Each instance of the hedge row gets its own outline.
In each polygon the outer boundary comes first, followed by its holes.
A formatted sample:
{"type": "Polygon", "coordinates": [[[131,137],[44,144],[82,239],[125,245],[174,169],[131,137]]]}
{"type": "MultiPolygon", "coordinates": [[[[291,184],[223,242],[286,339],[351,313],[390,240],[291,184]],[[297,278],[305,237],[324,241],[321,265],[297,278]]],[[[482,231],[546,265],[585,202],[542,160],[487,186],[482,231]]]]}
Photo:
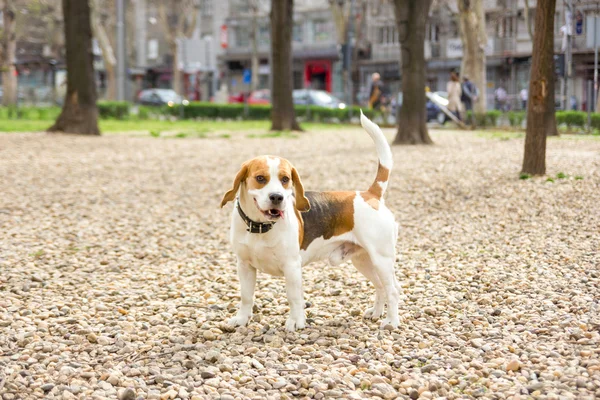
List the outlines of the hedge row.
{"type": "MultiPolygon", "coordinates": [[[[104,119],[138,119],[142,120],[174,117],[188,119],[237,119],[264,120],[270,118],[271,105],[249,105],[246,113],[244,104],[219,104],[204,102],[192,102],[186,106],[166,107],[155,107],[139,106],[137,115],[132,115],[132,106],[129,102],[102,101],[97,103],[100,117],[104,119]]],[[[326,122],[350,122],[350,115],[357,117],[360,113],[360,107],[355,106],[344,109],[332,109],[315,106],[296,106],[295,110],[298,117],[304,120],[326,122]]],[[[55,120],[61,112],[60,107],[0,107],[0,119],[55,120]]],[[[525,111],[512,111],[505,114],[495,109],[482,114],[475,114],[475,120],[478,127],[492,127],[497,126],[500,118],[506,117],[510,126],[521,127],[526,115],[525,111]]],[[[585,128],[587,124],[587,113],[582,111],[556,111],[557,124],[566,126],[570,128],[585,128]]],[[[600,113],[591,113],[591,126],[595,129],[600,129],[600,113]]],[[[372,110],[362,110],[369,117],[373,116],[372,110]]]]}
{"type": "MultiPolygon", "coordinates": [[[[271,110],[271,105],[249,105],[246,113],[244,104],[217,104],[205,102],[192,102],[188,105],[171,107],[166,106],[158,107],[138,106],[136,115],[132,115],[132,105],[127,102],[98,102],[99,117],[103,119],[137,119],[142,120],[174,117],[186,119],[222,119],[227,120],[234,119],[265,120],[270,118],[271,110]]],[[[304,120],[317,121],[348,122],[350,118],[350,110],[355,117],[360,114],[360,107],[355,107],[343,109],[332,109],[315,106],[295,106],[296,116],[304,120]]],[[[0,119],[53,120],[60,114],[60,107],[0,107],[0,119]]],[[[362,110],[368,116],[372,116],[372,110],[362,110]]]]}
{"type": "MultiPolygon", "coordinates": [[[[165,107],[150,109],[140,107],[138,115],[140,119],[150,118],[154,115],[159,114],[168,115],[188,119],[214,119],[218,118],[223,119],[235,119],[264,120],[270,118],[271,110],[271,105],[249,105],[246,112],[244,104],[217,104],[205,102],[191,102],[189,105],[181,107],[165,107]]],[[[295,112],[297,117],[307,120],[316,121],[321,121],[336,120],[342,122],[350,121],[350,110],[353,116],[360,116],[360,107],[356,106],[344,109],[331,109],[323,107],[313,106],[295,106],[295,112]]],[[[372,115],[372,111],[368,110],[362,110],[367,116],[372,115]]]]}
{"type": "MultiPolygon", "coordinates": [[[[61,107],[52,106],[46,107],[24,106],[15,107],[14,105],[9,107],[0,107],[0,119],[17,119],[40,120],[53,120],[57,118],[61,111],[61,107]]],[[[116,102],[102,101],[97,103],[100,118],[107,119],[111,118],[118,119],[128,119],[130,115],[130,103],[126,102],[116,102]]]]}

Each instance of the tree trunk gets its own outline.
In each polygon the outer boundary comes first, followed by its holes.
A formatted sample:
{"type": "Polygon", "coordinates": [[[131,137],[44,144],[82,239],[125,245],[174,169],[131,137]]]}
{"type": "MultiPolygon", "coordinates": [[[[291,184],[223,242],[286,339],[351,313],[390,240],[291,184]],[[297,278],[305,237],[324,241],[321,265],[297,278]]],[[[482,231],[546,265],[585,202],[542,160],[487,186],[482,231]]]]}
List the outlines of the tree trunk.
{"type": "Polygon", "coordinates": [[[172,68],[172,87],[175,92],[181,96],[185,97],[183,92],[182,83],[182,75],[179,66],[178,39],[176,39],[170,43],[170,50],[173,55],[172,68]]]}
{"type": "Polygon", "coordinates": [[[67,81],[67,92],[62,111],[54,125],[47,130],[51,132],[60,131],[58,132],[99,135],[98,122],[98,112],[96,104],[97,95],[96,90],[96,82],[93,64],[91,18],[88,0],[62,0],[66,49],[67,81]]]}
{"type": "Polygon", "coordinates": [[[532,60],[530,79],[527,124],[522,173],[534,175],[545,175],[545,157],[546,149],[547,121],[554,116],[554,91],[553,42],[554,38],[553,31],[555,7],[555,0],[538,1],[535,18],[535,27],[532,60]]]}
{"type": "Polygon", "coordinates": [[[251,32],[251,44],[252,48],[251,63],[251,83],[250,92],[257,90],[259,82],[259,66],[258,43],[258,5],[257,0],[250,0],[250,6],[252,11],[251,32]]]}
{"type": "Polygon", "coordinates": [[[487,44],[487,38],[485,30],[485,21],[482,4],[482,0],[458,0],[460,31],[461,40],[463,47],[463,57],[461,65],[461,76],[468,76],[479,90],[480,94],[472,106],[475,113],[486,113],[486,59],[485,48],[487,44]]]}
{"type": "Polygon", "coordinates": [[[17,101],[17,79],[15,63],[16,51],[15,13],[13,4],[11,5],[12,1],[4,1],[3,16],[4,30],[2,38],[2,45],[3,61],[1,67],[2,72],[3,92],[2,104],[6,106],[16,105],[17,101]]]}
{"type": "Polygon", "coordinates": [[[272,79],[272,104],[271,119],[272,123],[271,130],[301,130],[296,120],[292,94],[293,87],[292,64],[292,45],[293,13],[293,0],[271,0],[270,25],[271,25],[272,79]]]}
{"type": "Polygon", "coordinates": [[[426,122],[426,110],[425,81],[426,67],[424,51],[424,45],[428,13],[433,0],[394,0],[396,21],[401,45],[402,80],[403,102],[399,112],[398,131],[393,144],[429,144],[433,143],[428,133],[426,122]]]}

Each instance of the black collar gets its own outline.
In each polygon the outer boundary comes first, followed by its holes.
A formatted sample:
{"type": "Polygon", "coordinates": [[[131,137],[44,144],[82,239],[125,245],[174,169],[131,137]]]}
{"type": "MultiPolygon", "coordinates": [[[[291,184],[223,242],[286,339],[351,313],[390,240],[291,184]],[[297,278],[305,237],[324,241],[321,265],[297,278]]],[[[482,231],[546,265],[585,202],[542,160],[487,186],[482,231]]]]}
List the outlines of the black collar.
{"type": "Polygon", "coordinates": [[[240,203],[238,198],[237,203],[237,207],[239,214],[244,222],[248,227],[247,231],[251,233],[266,233],[274,227],[275,222],[266,222],[262,223],[260,222],[256,222],[250,219],[244,212],[241,207],[240,203]]]}

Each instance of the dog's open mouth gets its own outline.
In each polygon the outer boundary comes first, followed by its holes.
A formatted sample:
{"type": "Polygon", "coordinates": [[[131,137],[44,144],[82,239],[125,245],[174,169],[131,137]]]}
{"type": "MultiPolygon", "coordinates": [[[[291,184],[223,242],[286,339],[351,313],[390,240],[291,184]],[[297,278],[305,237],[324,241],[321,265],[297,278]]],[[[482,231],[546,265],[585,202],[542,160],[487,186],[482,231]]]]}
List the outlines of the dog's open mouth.
{"type": "Polygon", "coordinates": [[[259,207],[257,202],[254,198],[254,202],[259,211],[263,213],[267,218],[269,220],[275,220],[280,218],[284,219],[284,211],[279,209],[273,209],[263,210],[259,207]]]}
{"type": "Polygon", "coordinates": [[[272,219],[283,218],[284,214],[285,213],[281,210],[277,209],[270,209],[266,211],[262,211],[264,215],[270,219],[272,219]]]}

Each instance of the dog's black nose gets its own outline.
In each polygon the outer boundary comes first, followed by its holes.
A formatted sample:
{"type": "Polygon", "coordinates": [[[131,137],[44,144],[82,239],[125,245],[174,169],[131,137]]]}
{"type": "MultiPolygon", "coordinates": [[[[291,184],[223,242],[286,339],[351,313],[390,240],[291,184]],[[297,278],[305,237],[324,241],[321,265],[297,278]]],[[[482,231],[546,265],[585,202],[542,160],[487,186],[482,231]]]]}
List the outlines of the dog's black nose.
{"type": "Polygon", "coordinates": [[[272,204],[276,205],[281,203],[282,202],[284,198],[282,194],[278,193],[272,193],[268,195],[270,196],[269,197],[272,203],[272,204]]]}

